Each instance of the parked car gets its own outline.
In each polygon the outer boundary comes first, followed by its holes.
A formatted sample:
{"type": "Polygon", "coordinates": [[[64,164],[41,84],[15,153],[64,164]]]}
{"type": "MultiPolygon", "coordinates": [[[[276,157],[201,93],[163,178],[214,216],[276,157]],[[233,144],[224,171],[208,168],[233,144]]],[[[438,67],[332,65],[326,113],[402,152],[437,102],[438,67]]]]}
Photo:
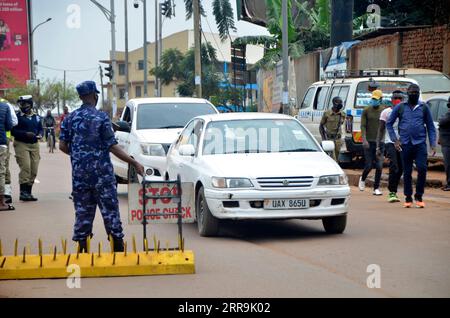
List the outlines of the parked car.
{"type": "MultiPolygon", "coordinates": [[[[163,177],[166,170],[166,156],[171,144],[175,141],[186,124],[193,118],[200,115],[211,114],[218,114],[217,109],[210,103],[204,99],[184,98],[146,98],[142,99],[133,99],[128,102],[122,114],[121,120],[114,125],[116,129],[116,137],[120,146],[131,156],[143,165],[153,169],[153,176],[158,177],[163,177]]],[[[135,173],[132,168],[127,164],[116,157],[112,155],[112,161],[118,182],[126,183],[135,173]]]]}
{"type": "Polygon", "coordinates": [[[332,107],[332,99],[337,96],[341,97],[344,103],[344,110],[346,113],[347,119],[343,136],[343,146],[340,154],[339,161],[343,163],[349,163],[356,158],[363,156],[362,136],[360,127],[361,117],[364,108],[368,106],[371,99],[371,93],[369,90],[369,84],[375,82],[383,92],[383,104],[390,105],[393,91],[400,90],[406,93],[408,86],[413,83],[418,84],[416,80],[405,77],[401,70],[389,69],[385,70],[372,70],[353,72],[342,71],[323,81],[317,82],[311,85],[307,91],[299,107],[300,107],[297,117],[313,135],[316,139],[320,141],[321,137],[319,129],[320,123],[323,113],[332,107]]]}
{"type": "MultiPolygon", "coordinates": [[[[448,111],[447,103],[449,99],[450,94],[446,95],[439,95],[429,99],[427,102],[429,106],[438,135],[439,133],[439,119],[445,115],[448,111]]],[[[437,152],[435,156],[429,158],[430,161],[438,161],[443,160],[443,155],[442,150],[440,145],[437,145],[437,152]]]]}
{"type": "Polygon", "coordinates": [[[213,236],[217,234],[220,226],[219,220],[228,219],[234,220],[257,219],[321,219],[327,233],[341,233],[345,230],[350,192],[346,175],[339,166],[324,151],[334,151],[334,143],[326,140],[321,146],[301,123],[293,117],[279,114],[251,113],[237,113],[232,114],[209,115],[197,117],[188,124],[169,151],[166,178],[173,179],[180,175],[182,182],[190,183],[195,189],[193,196],[199,233],[203,236],[213,236]]]}
{"type": "Polygon", "coordinates": [[[446,75],[440,72],[434,70],[424,69],[406,69],[405,73],[408,78],[411,78],[417,81],[420,87],[423,100],[428,100],[434,97],[441,96],[450,95],[450,78],[446,75]]]}

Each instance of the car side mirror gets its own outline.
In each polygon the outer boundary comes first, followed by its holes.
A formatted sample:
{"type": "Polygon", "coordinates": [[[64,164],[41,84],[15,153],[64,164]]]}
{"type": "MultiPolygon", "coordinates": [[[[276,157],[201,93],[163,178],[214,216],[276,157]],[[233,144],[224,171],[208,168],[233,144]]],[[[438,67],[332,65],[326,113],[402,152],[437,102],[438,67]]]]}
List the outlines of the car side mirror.
{"type": "Polygon", "coordinates": [[[195,155],[195,150],[194,146],[190,144],[185,144],[187,145],[180,145],[178,153],[179,151],[180,156],[184,156],[188,157],[191,156],[191,157],[195,155]]]}
{"type": "Polygon", "coordinates": [[[119,121],[114,123],[113,122],[113,127],[114,131],[124,132],[126,133],[130,133],[131,131],[131,127],[129,123],[124,121],[119,121]]]}
{"type": "Polygon", "coordinates": [[[323,141],[322,143],[322,147],[325,152],[331,152],[335,150],[335,145],[333,141],[323,141]]]}

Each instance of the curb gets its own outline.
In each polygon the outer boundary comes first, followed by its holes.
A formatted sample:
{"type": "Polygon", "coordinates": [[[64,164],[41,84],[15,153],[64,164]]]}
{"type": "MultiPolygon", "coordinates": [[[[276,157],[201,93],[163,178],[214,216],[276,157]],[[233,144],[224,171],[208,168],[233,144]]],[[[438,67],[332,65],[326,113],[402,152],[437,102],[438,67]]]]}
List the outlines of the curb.
{"type": "MultiPolygon", "coordinates": [[[[361,173],[354,171],[344,171],[347,175],[349,182],[350,186],[358,186],[359,180],[361,173]]],[[[426,187],[433,188],[439,188],[443,187],[443,183],[441,180],[433,179],[427,179],[426,182],[426,187]]],[[[388,184],[388,175],[384,174],[383,174],[381,178],[380,188],[387,188],[388,184]]],[[[366,186],[369,187],[373,187],[374,181],[374,176],[369,176],[366,181],[366,186]]],[[[413,183],[415,186],[417,179],[417,178],[413,176],[413,183]]],[[[401,179],[399,185],[402,186],[403,184],[403,179],[401,179]]]]}

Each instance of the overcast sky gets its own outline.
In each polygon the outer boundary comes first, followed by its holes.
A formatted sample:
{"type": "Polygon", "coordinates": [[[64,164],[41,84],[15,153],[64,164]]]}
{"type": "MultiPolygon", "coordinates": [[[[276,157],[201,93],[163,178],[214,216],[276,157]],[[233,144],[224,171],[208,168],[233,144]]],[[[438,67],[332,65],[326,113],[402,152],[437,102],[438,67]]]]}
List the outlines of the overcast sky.
{"type": "MultiPolygon", "coordinates": [[[[52,78],[63,79],[63,72],[50,70],[43,67],[72,70],[90,70],[85,72],[67,72],[67,80],[75,84],[85,80],[94,80],[99,82],[98,69],[98,61],[108,58],[111,45],[110,25],[100,10],[89,0],[33,0],[32,15],[33,27],[50,17],[52,21],[39,27],[34,34],[35,58],[39,61],[38,78],[52,78]],[[79,23],[75,16],[79,7],[79,23]]],[[[139,9],[133,8],[133,0],[128,0],[129,32],[129,49],[132,50],[143,46],[143,15],[142,2],[139,9]]],[[[184,0],[175,0],[176,8],[176,17],[164,22],[163,37],[187,29],[193,29],[192,20],[185,21],[184,0]]],[[[117,50],[124,51],[124,0],[115,0],[116,14],[116,34],[117,50]]],[[[267,34],[266,29],[240,20],[237,24],[239,36],[248,35],[267,34]]],[[[148,41],[154,42],[154,12],[155,0],[147,0],[148,22],[148,41]]],[[[207,12],[207,19],[213,32],[217,32],[211,4],[212,0],[202,0],[207,12]]],[[[203,18],[202,27],[205,32],[210,32],[208,24],[203,18]]],[[[106,7],[110,9],[110,0],[97,0],[106,7]]],[[[236,0],[231,0],[236,17],[236,0]]]]}

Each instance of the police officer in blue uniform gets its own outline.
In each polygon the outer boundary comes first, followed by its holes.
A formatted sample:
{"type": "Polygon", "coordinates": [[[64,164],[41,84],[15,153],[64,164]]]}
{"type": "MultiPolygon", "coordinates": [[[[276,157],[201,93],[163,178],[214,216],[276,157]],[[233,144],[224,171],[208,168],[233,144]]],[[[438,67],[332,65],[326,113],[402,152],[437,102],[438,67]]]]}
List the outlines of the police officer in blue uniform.
{"type": "Polygon", "coordinates": [[[117,144],[110,119],[107,114],[96,109],[99,97],[95,82],[87,81],[77,85],[77,91],[83,104],[79,109],[71,113],[62,123],[60,139],[60,150],[71,156],[72,170],[72,183],[73,191],[72,195],[76,213],[73,240],[79,243],[81,252],[87,252],[87,238],[92,235],[93,223],[97,206],[99,206],[104,222],[106,233],[114,239],[114,251],[119,252],[124,251],[123,230],[119,210],[116,181],[110,157],[110,152],[122,160],[133,166],[139,174],[143,175],[144,167],[124,152],[117,144]]]}

